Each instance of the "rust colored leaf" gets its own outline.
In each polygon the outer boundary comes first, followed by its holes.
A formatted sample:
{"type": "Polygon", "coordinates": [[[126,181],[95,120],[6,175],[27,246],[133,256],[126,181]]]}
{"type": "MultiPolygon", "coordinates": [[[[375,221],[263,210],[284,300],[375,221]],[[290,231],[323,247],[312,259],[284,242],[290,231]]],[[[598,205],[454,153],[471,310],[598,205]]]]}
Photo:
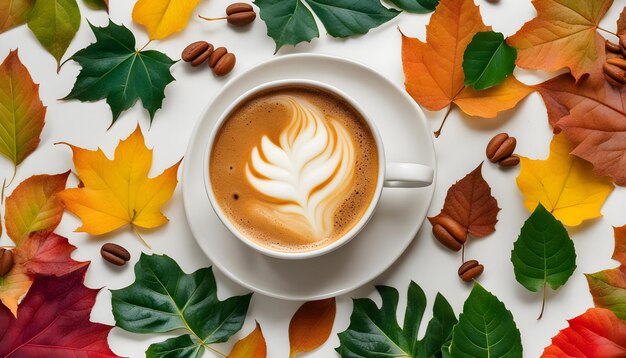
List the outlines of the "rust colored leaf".
{"type": "Polygon", "coordinates": [[[99,289],[86,288],[83,283],[87,265],[82,268],[60,277],[41,275],[37,275],[31,290],[20,306],[18,318],[15,318],[9,310],[0,306],[0,357],[55,357],[59,358],[82,357],[119,357],[109,349],[107,338],[112,326],[90,322],[90,315],[99,289]]]}
{"type": "Polygon", "coordinates": [[[527,95],[532,92],[531,88],[516,80],[513,76],[509,76],[504,83],[484,91],[477,91],[464,85],[463,58],[466,48],[476,33],[491,30],[491,26],[484,25],[479,9],[472,0],[441,0],[432,16],[426,31],[426,42],[402,35],[402,58],[406,90],[419,104],[432,111],[440,110],[454,103],[464,112],[469,115],[490,118],[494,117],[500,112],[512,108],[527,95]]]}
{"type": "Polygon", "coordinates": [[[330,335],[335,320],[336,310],[336,301],[334,297],[328,299],[320,300],[304,303],[296,312],[292,318],[289,326],[290,358],[300,353],[308,352],[316,349],[326,342],[330,335]]]}
{"type": "Polygon", "coordinates": [[[260,326],[258,322],[256,322],[256,328],[247,336],[235,344],[231,352],[226,358],[265,358],[267,354],[266,342],[260,326]]]}
{"type": "Polygon", "coordinates": [[[13,250],[15,263],[12,269],[4,276],[0,278],[0,300],[14,315],[18,315],[18,301],[30,289],[35,274],[40,274],[61,276],[85,266],[90,262],[78,262],[71,258],[71,254],[76,248],[68,242],[66,238],[52,233],[48,234],[44,232],[33,234],[22,241],[13,250]]]}
{"type": "Polygon", "coordinates": [[[593,164],[595,175],[611,177],[616,184],[622,186],[626,185],[626,88],[617,89],[606,82],[598,67],[591,75],[576,82],[575,78],[569,74],[564,74],[540,84],[536,86],[547,107],[550,124],[554,126],[556,131],[563,131],[574,148],[571,153],[593,164]]]}
{"type": "Polygon", "coordinates": [[[620,15],[620,16],[617,21],[617,32],[619,35],[626,34],[626,8],[625,6],[623,10],[620,15]]]}
{"type": "Polygon", "coordinates": [[[449,188],[441,213],[434,217],[428,217],[431,224],[436,225],[440,217],[448,217],[453,219],[462,225],[469,233],[475,237],[483,237],[495,231],[495,226],[497,222],[497,215],[500,210],[496,200],[491,194],[491,189],[488,183],[484,179],[481,172],[482,166],[482,162],[477,168],[449,188]]]}
{"type": "Polygon", "coordinates": [[[533,4],[537,11],[537,17],[528,22],[514,35],[507,40],[509,44],[518,49],[517,66],[532,69],[539,69],[547,71],[555,71],[565,68],[569,68],[573,76],[578,80],[584,75],[590,72],[599,56],[604,50],[604,38],[597,33],[598,25],[612,4],[614,0],[533,0],[533,4]]]}

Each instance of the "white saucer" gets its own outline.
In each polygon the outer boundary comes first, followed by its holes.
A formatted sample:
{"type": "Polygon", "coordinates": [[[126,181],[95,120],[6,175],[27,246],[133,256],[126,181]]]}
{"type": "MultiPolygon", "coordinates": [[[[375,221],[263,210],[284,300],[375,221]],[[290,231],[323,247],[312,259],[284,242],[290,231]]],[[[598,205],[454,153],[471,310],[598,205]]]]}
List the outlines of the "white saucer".
{"type": "Polygon", "coordinates": [[[266,82],[284,79],[309,79],[324,82],[343,91],[360,103],[365,111],[375,120],[382,137],[388,162],[414,162],[436,167],[432,136],[422,111],[405,92],[368,67],[345,59],[315,54],[297,54],[278,57],[263,63],[232,79],[206,108],[195,128],[184,161],[182,187],[186,214],[192,231],[201,248],[219,270],[236,282],[257,293],[288,300],[311,300],[337,296],[353,290],[377,277],[394,263],[412,241],[424,220],[434,192],[434,184],[426,188],[416,189],[385,188],[376,212],[364,230],[348,244],[324,256],[300,261],[282,260],[265,256],[251,249],[230,233],[215,214],[205,193],[203,178],[203,155],[213,124],[232,101],[248,90],[266,82]]]}

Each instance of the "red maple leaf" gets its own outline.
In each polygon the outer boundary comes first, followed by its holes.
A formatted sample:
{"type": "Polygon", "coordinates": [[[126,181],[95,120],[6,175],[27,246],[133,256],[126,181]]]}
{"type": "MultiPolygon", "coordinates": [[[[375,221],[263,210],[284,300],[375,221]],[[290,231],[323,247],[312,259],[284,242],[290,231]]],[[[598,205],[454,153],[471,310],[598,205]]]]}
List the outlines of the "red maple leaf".
{"type": "Polygon", "coordinates": [[[36,275],[30,291],[19,306],[18,318],[14,317],[10,310],[0,305],[0,357],[20,357],[37,358],[41,357],[70,358],[86,358],[119,357],[111,351],[106,340],[112,326],[91,322],[89,318],[99,289],[91,289],[84,286],[83,282],[88,265],[62,276],[46,275],[36,275]]]}

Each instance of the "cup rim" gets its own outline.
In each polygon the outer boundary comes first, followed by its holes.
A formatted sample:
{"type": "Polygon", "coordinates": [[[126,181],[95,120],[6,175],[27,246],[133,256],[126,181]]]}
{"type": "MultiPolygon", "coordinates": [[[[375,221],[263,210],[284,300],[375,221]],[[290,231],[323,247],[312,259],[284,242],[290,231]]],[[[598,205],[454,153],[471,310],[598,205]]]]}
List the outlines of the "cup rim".
{"type": "Polygon", "coordinates": [[[344,92],[335,87],[319,81],[306,79],[283,79],[264,83],[250,89],[235,99],[223,112],[214,124],[205,148],[203,164],[203,172],[205,192],[216,215],[229,231],[242,242],[251,248],[265,255],[275,258],[297,260],[318,257],[336,250],[349,242],[364,228],[373,215],[382,193],[385,174],[386,160],[382,138],[374,122],[354,99],[344,92]],[[376,143],[379,159],[377,182],[374,194],[367,209],[359,221],[346,233],[338,239],[327,245],[313,250],[292,252],[273,250],[257,243],[253,239],[249,239],[237,229],[225,215],[214,194],[210,178],[210,168],[209,161],[215,139],[224,122],[237,107],[251,97],[260,92],[273,88],[290,85],[314,87],[334,94],[344,100],[358,112],[368,125],[376,143]]]}

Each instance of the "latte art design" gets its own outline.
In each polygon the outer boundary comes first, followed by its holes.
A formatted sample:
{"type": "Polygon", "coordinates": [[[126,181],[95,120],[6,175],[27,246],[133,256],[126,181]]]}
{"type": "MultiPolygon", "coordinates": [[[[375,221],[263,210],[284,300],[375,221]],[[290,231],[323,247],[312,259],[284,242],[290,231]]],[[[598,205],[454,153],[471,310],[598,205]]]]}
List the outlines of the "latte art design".
{"type": "Polygon", "coordinates": [[[335,211],[344,200],[352,185],[355,173],[355,147],[348,131],[343,125],[331,117],[327,118],[321,110],[306,100],[295,96],[284,95],[276,98],[292,115],[288,125],[280,134],[278,143],[274,143],[268,136],[263,136],[259,145],[253,148],[245,169],[247,180],[254,189],[263,195],[262,205],[271,211],[273,216],[287,226],[299,231],[307,229],[312,242],[329,237],[333,228],[333,216],[335,211]]]}

